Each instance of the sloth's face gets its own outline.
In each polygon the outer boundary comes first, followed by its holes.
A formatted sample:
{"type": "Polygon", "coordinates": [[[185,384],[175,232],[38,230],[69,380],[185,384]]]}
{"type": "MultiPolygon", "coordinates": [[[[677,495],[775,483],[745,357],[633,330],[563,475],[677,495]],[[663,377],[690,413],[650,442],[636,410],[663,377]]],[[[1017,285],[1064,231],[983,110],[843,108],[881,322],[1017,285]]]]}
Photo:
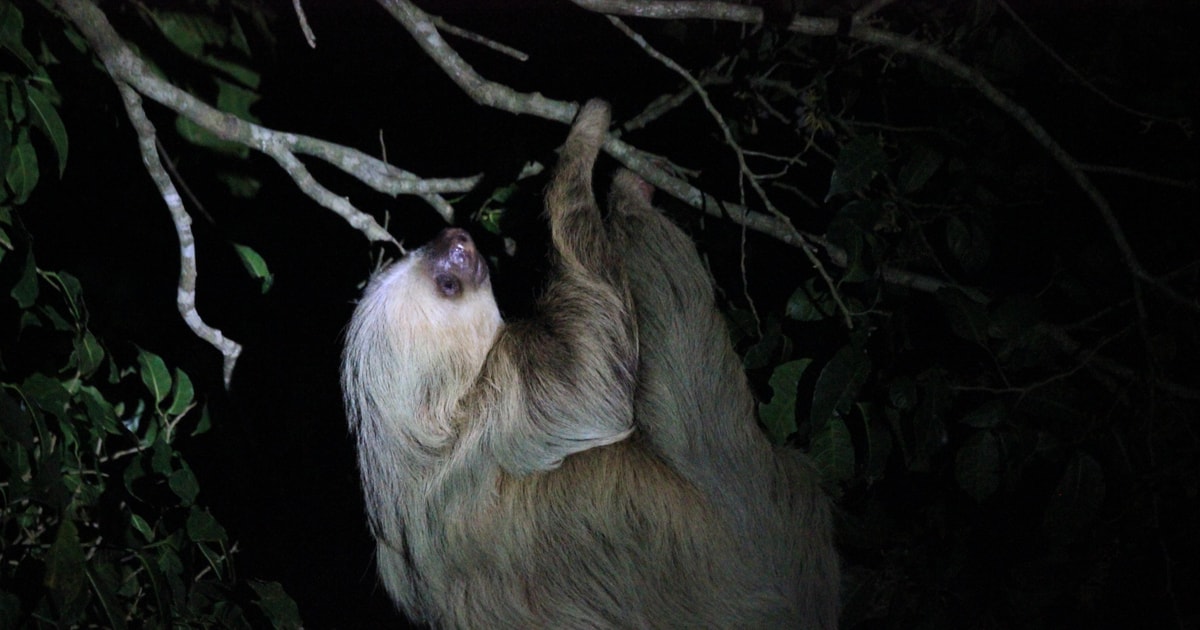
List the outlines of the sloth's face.
{"type": "Polygon", "coordinates": [[[435,356],[443,353],[481,355],[492,345],[502,321],[492,293],[487,263],[465,230],[448,227],[431,241],[382,272],[367,290],[362,308],[376,312],[385,324],[387,343],[407,351],[435,356]]]}
{"type": "Polygon", "coordinates": [[[412,253],[386,272],[382,287],[392,298],[394,321],[408,331],[402,335],[412,342],[425,345],[428,352],[448,352],[455,355],[469,355],[479,362],[493,343],[502,322],[492,291],[487,263],[466,231],[456,228],[446,228],[431,241],[412,253]]]}
{"type": "Polygon", "coordinates": [[[424,246],[414,254],[420,257],[420,263],[438,295],[445,300],[458,300],[466,296],[482,291],[490,294],[490,279],[487,264],[476,248],[471,238],[466,231],[456,228],[446,228],[434,240],[424,246]]]}

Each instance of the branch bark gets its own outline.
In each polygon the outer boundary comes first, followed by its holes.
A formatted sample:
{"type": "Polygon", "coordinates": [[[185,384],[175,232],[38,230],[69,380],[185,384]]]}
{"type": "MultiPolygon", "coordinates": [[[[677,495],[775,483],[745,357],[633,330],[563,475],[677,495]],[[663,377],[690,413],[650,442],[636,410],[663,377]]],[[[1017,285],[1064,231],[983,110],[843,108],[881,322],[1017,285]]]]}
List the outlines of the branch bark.
{"type": "Polygon", "coordinates": [[[191,219],[178,192],[164,166],[157,148],[155,128],[145,113],[138,93],[126,84],[119,82],[118,87],[131,122],[138,136],[140,152],[147,170],[159,191],[169,211],[178,236],[180,253],[180,271],[176,303],[179,313],[194,334],[210,343],[223,355],[223,380],[227,389],[230,385],[233,371],[242,348],[240,344],[224,336],[221,331],[206,324],[196,309],[195,289],[197,274],[195,242],[191,227],[191,219]]]}
{"type": "MultiPolygon", "coordinates": [[[[415,175],[392,166],[357,150],[310,137],[273,130],[224,113],[159,77],[121,38],[98,7],[88,0],[57,0],[57,4],[85,37],[115,82],[127,84],[144,96],[183,116],[222,139],[238,143],[272,156],[282,164],[300,164],[284,155],[308,155],[325,160],[371,187],[387,194],[415,194],[429,202],[445,217],[453,216],[452,207],[437,194],[445,190],[446,180],[423,180],[415,175]]],[[[337,196],[319,185],[302,187],[319,203],[338,214],[372,241],[396,242],[369,214],[348,203],[332,203],[337,196]]],[[[312,179],[305,170],[288,172],[295,180],[312,179]]]]}

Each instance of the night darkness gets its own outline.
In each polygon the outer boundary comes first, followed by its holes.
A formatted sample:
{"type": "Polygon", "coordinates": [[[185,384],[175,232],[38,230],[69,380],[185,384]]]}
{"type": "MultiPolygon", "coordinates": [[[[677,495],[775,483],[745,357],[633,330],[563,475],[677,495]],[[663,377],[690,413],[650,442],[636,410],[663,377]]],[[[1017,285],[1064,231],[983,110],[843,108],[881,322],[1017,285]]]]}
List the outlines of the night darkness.
{"type": "MultiPolygon", "coordinates": [[[[52,69],[71,139],[70,163],[60,182],[43,169],[43,182],[20,215],[42,268],[68,271],[83,284],[93,329],[119,359],[130,363],[141,346],[190,374],[213,419],[214,429],[180,445],[200,480],[201,497],[238,543],[238,575],[279,581],[299,605],[307,628],[395,628],[401,619],[378,584],[337,374],[343,331],[363,282],[381,255],[392,256],[303,195],[273,161],[257,153],[245,161],[197,149],[172,132],[170,113],[146,100],[167,155],[203,209],[191,205],[199,259],[198,309],[210,323],[244,345],[230,391],[222,390],[220,355],[186,328],[174,306],[179,257],[172,224],[140,161],[132,131],[110,78],[71,48],[52,69]],[[275,283],[265,295],[243,268],[230,243],[250,244],[269,262],[275,283]],[[249,173],[262,183],[254,198],[231,197],[221,180],[228,172],[249,173]]],[[[1024,498],[1049,496],[1071,456],[1036,458],[1045,449],[1081,448],[1108,466],[1117,447],[1044,420],[1056,391],[1012,402],[1013,458],[1038,460],[1004,483],[999,497],[975,502],[953,486],[954,452],[936,453],[922,470],[895,459],[845,482],[839,500],[848,575],[880,596],[884,620],[848,603],[858,617],[843,627],[888,628],[924,619],[930,627],[959,627],[973,603],[991,601],[986,623],[1054,627],[1087,621],[1098,626],[1187,627],[1200,619],[1195,603],[1163,596],[1164,567],[1173,567],[1177,594],[1199,586],[1188,528],[1198,527],[1195,423],[1179,431],[1193,440],[1151,464],[1133,454],[1130,474],[1110,474],[1101,522],[1128,510],[1150,512],[1144,494],[1163,492],[1160,528],[1140,541],[1127,523],[1065,545],[1079,589],[1051,595],[1028,611],[1033,578],[1013,588],[1012,548],[1045,544],[1034,532],[1042,516],[1024,498]],[[934,557],[938,535],[945,535],[947,556],[918,570],[899,557],[934,557]],[[880,575],[899,565],[909,570],[888,588],[880,575]],[[1112,549],[1104,572],[1087,547],[1112,549]],[[1118,588],[1128,588],[1129,604],[1103,603],[1118,588]],[[1059,439],[1027,448],[1025,431],[1059,439]],[[1094,583],[1100,596],[1080,594],[1094,583]]],[[[501,227],[519,244],[515,257],[470,217],[494,189],[511,182],[527,160],[551,164],[566,127],[554,122],[502,112],[472,103],[379,7],[370,2],[304,2],[318,47],[306,46],[288,2],[276,1],[270,40],[250,31],[262,99],[251,110],[264,125],[349,145],[425,177],[485,176],[477,189],[451,201],[490,259],[498,301],[507,318],[528,313],[544,281],[545,234],[539,196],[546,174],[520,184],[501,227]]],[[[1060,168],[1001,116],[963,114],[963,101],[983,111],[987,106],[944,77],[905,88],[906,77],[837,71],[872,67],[847,52],[844,42],[816,38],[804,50],[804,61],[829,72],[822,89],[864,120],[895,120],[894,126],[943,126],[927,143],[968,157],[947,159],[942,175],[995,168],[957,189],[948,184],[931,203],[970,205],[981,188],[1005,191],[979,229],[988,233],[991,263],[940,268],[901,246],[876,250],[876,257],[1007,295],[1034,295],[1040,319],[1076,322],[1103,308],[1128,309],[1129,281],[1104,225],[1060,168]],[[1071,291],[1048,288],[1064,275],[1085,278],[1071,291]],[[996,144],[972,147],[974,131],[996,144]]],[[[1191,183],[1183,191],[1126,179],[1103,183],[1146,267],[1162,273],[1179,269],[1177,290],[1196,300],[1196,139],[1155,129],[1139,137],[1119,114],[1095,104],[1041,57],[1006,66],[975,49],[963,52],[1085,162],[1130,164],[1191,183]]],[[[680,82],[596,15],[556,2],[484,3],[468,12],[458,3],[418,2],[423,9],[530,54],[522,63],[448,37],[481,75],[512,88],[574,103],[598,96],[612,102],[616,121],[629,117],[680,82]]],[[[1043,36],[1113,83],[1101,85],[1149,110],[1196,115],[1196,54],[1180,36],[1154,31],[1163,23],[1198,25],[1195,11],[1167,3],[1140,3],[1146,13],[1132,21],[1116,3],[1081,2],[1050,16],[1014,2],[1043,36]],[[1139,75],[1137,87],[1118,83],[1139,75]]],[[[660,195],[659,200],[694,235],[718,283],[720,301],[744,314],[751,296],[767,343],[742,335],[738,349],[771,357],[749,370],[755,390],[769,396],[770,368],[789,356],[825,364],[851,337],[835,318],[800,323],[783,317],[789,297],[813,272],[793,248],[724,220],[706,219],[660,195]]],[[[957,325],[948,303],[912,291],[864,290],[875,337],[860,339],[863,351],[878,357],[858,400],[885,403],[905,374],[978,370],[977,346],[947,333],[957,325]]],[[[737,198],[735,166],[705,110],[693,103],[659,125],[627,136],[631,143],[697,171],[700,186],[724,199],[737,198]]],[[[389,198],[314,160],[307,163],[321,182],[381,220],[407,246],[418,246],[445,225],[429,206],[414,198],[389,198]]],[[[738,28],[628,21],[685,67],[700,69],[739,49],[738,28]]],[[[1152,300],[1157,328],[1148,335],[1165,357],[1156,369],[1196,393],[1197,312],[1152,300]]],[[[180,61],[131,6],[101,4],[118,32],[157,60],[167,77],[206,98],[204,69],[180,61]]],[[[816,200],[817,211],[794,215],[796,227],[821,234],[837,223],[839,201],[823,201],[831,163],[808,155],[788,182],[816,200]]],[[[1081,337],[1119,357],[1137,356],[1141,340],[1111,318],[1132,318],[1128,311],[1084,323],[1081,337]]],[[[717,105],[754,120],[750,85],[736,84],[768,64],[743,58],[733,84],[714,84],[717,105]]],[[[986,398],[963,378],[946,413],[965,416],[986,398]]],[[[1179,429],[1196,405],[1184,395],[1161,413],[1179,429]]],[[[1012,378],[1037,381],[1044,356],[1029,355],[1012,378]]],[[[953,424],[943,439],[969,445],[977,425],[953,424]]],[[[915,33],[914,8],[906,8],[892,29],[915,33]]],[[[780,151],[765,113],[759,146],[780,151]]],[[[815,366],[799,384],[802,400],[819,386],[815,366]]],[[[47,29],[55,22],[39,6],[22,9],[47,29]]],[[[888,159],[899,165],[908,144],[886,145],[888,159]]],[[[949,259],[955,247],[938,239],[929,248],[949,259]]],[[[1145,357],[1129,361],[1135,373],[1146,372],[1145,357]]],[[[1092,411],[1080,425],[1109,421],[1092,411]]],[[[898,232],[923,223],[900,218],[898,232]]],[[[814,140],[837,152],[830,135],[814,140]]],[[[800,446],[810,446],[801,421],[800,446]]]]}

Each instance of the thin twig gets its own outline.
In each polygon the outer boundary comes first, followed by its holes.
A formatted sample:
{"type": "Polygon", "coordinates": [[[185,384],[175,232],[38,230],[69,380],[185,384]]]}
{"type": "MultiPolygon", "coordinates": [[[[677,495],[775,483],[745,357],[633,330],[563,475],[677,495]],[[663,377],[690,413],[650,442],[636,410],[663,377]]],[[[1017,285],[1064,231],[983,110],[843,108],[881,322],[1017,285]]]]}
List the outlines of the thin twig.
{"type": "Polygon", "coordinates": [[[528,61],[528,54],[506,45],[502,44],[484,36],[453,25],[447,22],[441,16],[431,16],[438,28],[466,40],[480,45],[523,62],[528,61]]]}
{"type": "Polygon", "coordinates": [[[311,48],[316,48],[316,41],[315,34],[309,24],[307,17],[301,4],[301,0],[293,0],[293,7],[294,11],[297,16],[301,29],[306,41],[311,48]]]}
{"type": "Polygon", "coordinates": [[[1092,92],[1104,102],[1117,109],[1136,117],[1157,122],[1178,126],[1182,129],[1187,129],[1186,119],[1176,119],[1138,110],[1116,100],[1098,87],[1061,56],[1048,44],[1037,35],[1033,30],[1008,3],[1003,0],[997,0],[998,6],[1006,12],[1009,16],[1025,33],[1030,39],[1058,64],[1063,70],[1077,81],[1086,89],[1092,92]]]}
{"type": "Polygon", "coordinates": [[[843,317],[846,328],[853,328],[853,318],[843,300],[835,282],[802,234],[794,228],[787,216],[776,207],[761,186],[756,175],[748,167],[743,150],[734,137],[723,117],[712,102],[705,89],[695,77],[673,60],[658,51],[642,37],[617,17],[610,15],[606,18],[654,59],[682,77],[694,90],[722,132],[725,142],[733,151],[737,159],[741,176],[738,180],[748,182],[769,212],[779,220],[781,224],[790,229],[800,244],[800,248],[812,266],[816,269],[830,291],[831,295],[843,317]]]}
{"type": "MultiPolygon", "coordinates": [[[[1108,200],[1089,178],[1075,158],[1022,106],[1005,94],[980,72],[931,44],[899,34],[872,27],[857,19],[852,23],[847,37],[922,59],[967,83],[994,106],[1017,122],[1067,172],[1068,176],[1083,192],[1098,212],[1132,276],[1134,296],[1138,298],[1138,313],[1145,313],[1145,304],[1141,301],[1142,283],[1148,284],[1170,301],[1200,313],[1200,300],[1182,295],[1142,266],[1108,200]]],[[[666,19],[711,19],[761,25],[764,11],[758,7],[720,2],[647,0],[571,0],[577,5],[596,12],[666,19]]],[[[837,19],[796,15],[789,24],[788,30],[811,36],[831,36],[838,34],[840,25],[837,19]]]]}

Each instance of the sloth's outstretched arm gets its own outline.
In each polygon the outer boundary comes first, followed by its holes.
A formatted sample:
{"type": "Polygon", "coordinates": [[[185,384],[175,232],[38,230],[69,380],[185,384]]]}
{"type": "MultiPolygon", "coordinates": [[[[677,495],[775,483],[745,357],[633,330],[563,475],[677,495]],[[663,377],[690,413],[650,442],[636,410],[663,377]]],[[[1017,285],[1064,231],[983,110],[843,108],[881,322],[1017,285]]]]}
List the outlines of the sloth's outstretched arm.
{"type": "Polygon", "coordinates": [[[488,443],[498,462],[509,472],[519,473],[556,467],[566,455],[621,440],[630,434],[633,422],[633,395],[637,364],[637,343],[631,303],[622,268],[603,224],[592,188],[592,171],[609,123],[608,105],[597,99],[584,104],[561,152],[558,168],[545,198],[556,259],[556,272],[538,308],[538,318],[509,326],[501,333],[491,356],[496,365],[484,372],[510,374],[520,383],[497,392],[497,406],[485,411],[491,423],[488,443]]]}

